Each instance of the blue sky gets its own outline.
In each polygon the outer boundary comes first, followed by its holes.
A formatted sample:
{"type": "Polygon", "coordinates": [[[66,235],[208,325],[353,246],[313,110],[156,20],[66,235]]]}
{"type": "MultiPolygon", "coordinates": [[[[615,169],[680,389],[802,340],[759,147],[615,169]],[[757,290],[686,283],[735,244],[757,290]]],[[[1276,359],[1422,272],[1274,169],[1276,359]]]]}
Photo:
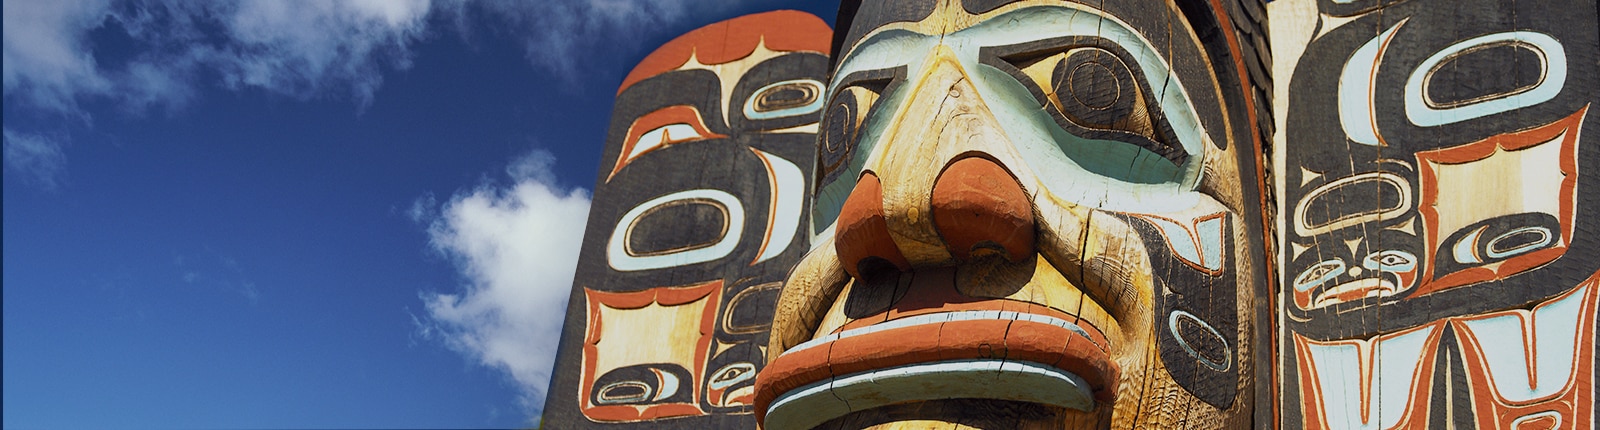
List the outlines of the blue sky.
{"type": "Polygon", "coordinates": [[[3,343],[5,428],[511,427],[529,425],[539,412],[615,88],[632,64],[673,36],[714,21],[763,10],[798,8],[832,21],[835,1],[729,0],[379,0],[327,2],[231,1],[5,0],[4,9],[3,343]]]}

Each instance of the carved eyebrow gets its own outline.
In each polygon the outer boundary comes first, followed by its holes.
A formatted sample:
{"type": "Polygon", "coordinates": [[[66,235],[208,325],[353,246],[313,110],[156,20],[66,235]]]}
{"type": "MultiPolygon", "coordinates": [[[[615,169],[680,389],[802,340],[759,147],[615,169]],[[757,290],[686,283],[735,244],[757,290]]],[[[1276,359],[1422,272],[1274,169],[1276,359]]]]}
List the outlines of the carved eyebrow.
{"type": "Polygon", "coordinates": [[[1168,61],[1160,56],[1161,51],[1128,25],[1116,18],[1072,3],[1059,5],[1035,6],[999,13],[976,25],[951,33],[952,37],[968,38],[980,46],[991,47],[1024,45],[1034,41],[1076,36],[1093,36],[1107,40],[1127,53],[1128,58],[1143,71],[1141,78],[1148,83],[1153,91],[1149,100],[1164,112],[1182,150],[1192,155],[1203,155],[1206,137],[1184,85],[1177,78],[1168,61]]]}
{"type": "Polygon", "coordinates": [[[907,66],[899,66],[889,68],[857,71],[838,79],[840,87],[859,86],[867,86],[882,95],[892,90],[894,85],[904,81],[907,71],[907,66]]]}
{"type": "MultiPolygon", "coordinates": [[[[979,63],[1003,71],[1028,88],[1040,105],[1050,105],[1048,83],[1040,82],[1022,72],[1025,63],[1048,59],[1081,48],[1095,49],[1117,59],[1131,75],[1130,84],[1138,88],[1132,93],[1149,104],[1156,96],[1137,62],[1128,62],[1129,52],[1112,41],[1095,35],[1057,37],[1012,45],[979,48],[979,63]]],[[[1073,134],[1091,138],[1107,138],[1133,144],[1169,160],[1175,165],[1182,166],[1191,155],[1177,142],[1173,141],[1173,130],[1167,121],[1164,106],[1147,104],[1141,111],[1148,119],[1149,135],[1131,130],[1117,130],[1080,125],[1071,121],[1059,124],[1073,134]]],[[[1063,114],[1072,110],[1057,105],[1063,114]]]]}
{"type": "Polygon", "coordinates": [[[709,130],[699,110],[690,105],[673,105],[661,108],[641,116],[633,121],[628,130],[614,167],[606,179],[608,181],[624,168],[630,161],[646,153],[665,146],[677,143],[714,138],[726,137],[709,130]],[[655,141],[641,143],[645,136],[658,131],[660,135],[652,135],[655,141]],[[673,128],[679,130],[684,136],[671,136],[673,128]]]}
{"type": "Polygon", "coordinates": [[[920,60],[925,55],[921,45],[930,45],[937,42],[937,37],[900,29],[892,29],[873,34],[859,43],[856,47],[865,47],[865,49],[852,49],[841,58],[828,88],[830,98],[847,83],[844,79],[863,71],[892,69],[899,67],[909,67],[913,60],[920,60]]]}

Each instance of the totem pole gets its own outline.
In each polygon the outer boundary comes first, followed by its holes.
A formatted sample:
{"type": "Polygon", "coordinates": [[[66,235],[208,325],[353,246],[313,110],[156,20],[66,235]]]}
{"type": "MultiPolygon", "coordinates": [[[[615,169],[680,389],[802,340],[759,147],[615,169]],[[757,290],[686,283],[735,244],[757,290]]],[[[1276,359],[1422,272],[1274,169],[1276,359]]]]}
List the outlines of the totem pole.
{"type": "Polygon", "coordinates": [[[784,277],[810,243],[806,225],[817,122],[823,101],[830,29],[820,18],[794,10],[743,16],[703,27],[674,39],[641,60],[618,89],[551,386],[542,418],[554,428],[753,428],[754,377],[763,365],[768,326],[784,277]]]}
{"type": "Polygon", "coordinates": [[[1280,131],[1277,138],[1280,249],[1278,369],[1281,428],[1336,429],[1591,429],[1595,422],[1595,319],[1600,287],[1600,149],[1583,138],[1600,133],[1594,105],[1600,95],[1595,1],[1590,0],[1535,2],[1480,0],[1293,0],[1274,3],[1271,12],[1280,131]]]}
{"type": "Polygon", "coordinates": [[[1265,83],[1260,28],[1262,5],[1219,1],[905,0],[844,2],[834,37],[833,62],[818,142],[817,179],[810,226],[817,241],[788,277],[775,313],[765,368],[757,377],[755,411],[765,430],[959,425],[984,428],[1241,428],[1271,408],[1257,404],[1257,382],[1269,376],[1268,283],[1262,155],[1265,83]]]}

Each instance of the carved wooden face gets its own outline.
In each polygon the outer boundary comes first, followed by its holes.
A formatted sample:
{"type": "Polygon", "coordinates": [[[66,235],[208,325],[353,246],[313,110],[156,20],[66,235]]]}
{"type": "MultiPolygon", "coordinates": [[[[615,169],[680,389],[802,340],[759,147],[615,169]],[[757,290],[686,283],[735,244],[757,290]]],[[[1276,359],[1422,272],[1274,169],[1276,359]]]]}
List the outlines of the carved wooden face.
{"type": "MultiPolygon", "coordinates": [[[[1183,415],[1187,427],[1216,428],[1241,425],[1251,410],[1253,302],[1264,277],[1255,147],[1234,63],[1216,63],[1179,6],[1159,0],[1088,5],[1059,1],[1002,2],[967,0],[866,2],[856,12],[837,55],[821,126],[812,222],[815,245],[788,277],[773,323],[767,369],[758,377],[756,413],[767,429],[807,428],[832,421],[854,426],[938,420],[1008,428],[1023,425],[1129,428],[1139,423],[1172,424],[1160,416],[1183,415]]],[[[1197,12],[1213,17],[1209,3],[1195,3],[1197,12]]]]}

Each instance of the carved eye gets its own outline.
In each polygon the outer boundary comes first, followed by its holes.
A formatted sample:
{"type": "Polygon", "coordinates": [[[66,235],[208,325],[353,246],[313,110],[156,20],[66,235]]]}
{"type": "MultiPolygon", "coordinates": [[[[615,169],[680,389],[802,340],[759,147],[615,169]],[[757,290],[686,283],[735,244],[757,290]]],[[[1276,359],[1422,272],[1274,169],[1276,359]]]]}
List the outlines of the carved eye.
{"type": "MultiPolygon", "coordinates": [[[[981,61],[1009,74],[1031,92],[1039,104],[1068,133],[1084,139],[1124,142],[1155,154],[1177,166],[1183,166],[1190,155],[1182,147],[1164,118],[1138,63],[1113,41],[1097,38],[1068,38],[1037,41],[1019,45],[984,48],[981,61]]],[[[1107,159],[1094,162],[1127,165],[1125,161],[1107,159]]]]}
{"type": "Polygon", "coordinates": [[[812,233],[819,234],[834,222],[845,199],[853,188],[861,165],[855,164],[859,155],[871,152],[872,142],[864,139],[875,130],[871,119],[883,101],[894,93],[906,74],[907,67],[900,66],[895,68],[859,71],[851,73],[838,80],[825,107],[818,133],[818,146],[814,189],[815,197],[812,207],[812,233]]]}
{"type": "Polygon", "coordinates": [[[1371,254],[1364,258],[1362,266],[1367,269],[1385,272],[1398,273],[1410,272],[1416,268],[1416,257],[1409,253],[1397,250],[1386,250],[1371,254]]]}
{"type": "Polygon", "coordinates": [[[1096,48],[1078,48],[1067,52],[1046,57],[1020,69],[1046,92],[1048,103],[1072,122],[1085,128],[1130,131],[1148,136],[1152,135],[1150,120],[1137,85],[1127,65],[1110,52],[1096,48]]]}
{"type": "Polygon", "coordinates": [[[797,79],[769,84],[757,90],[744,105],[744,113],[747,118],[761,120],[780,118],[815,113],[821,106],[821,94],[823,86],[820,82],[809,79],[797,79]]]}
{"type": "Polygon", "coordinates": [[[1334,259],[1320,262],[1308,268],[1295,278],[1294,285],[1295,289],[1299,291],[1307,291],[1328,281],[1335,278],[1345,271],[1346,265],[1342,260],[1334,259]]]}
{"type": "Polygon", "coordinates": [[[868,114],[880,95],[881,86],[852,85],[840,91],[827,106],[819,139],[818,184],[832,183],[841,174],[860,138],[861,128],[864,124],[868,114]]]}

